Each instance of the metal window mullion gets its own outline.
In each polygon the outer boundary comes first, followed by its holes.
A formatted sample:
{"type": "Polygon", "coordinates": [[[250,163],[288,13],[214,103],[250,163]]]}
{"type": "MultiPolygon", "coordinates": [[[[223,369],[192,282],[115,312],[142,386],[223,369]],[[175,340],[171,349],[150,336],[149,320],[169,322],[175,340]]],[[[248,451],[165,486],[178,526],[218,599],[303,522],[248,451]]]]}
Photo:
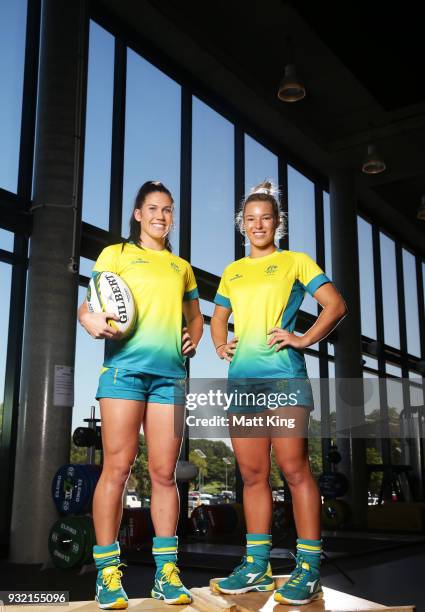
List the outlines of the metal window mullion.
{"type": "Polygon", "coordinates": [[[278,161],[278,177],[280,194],[280,198],[282,211],[285,216],[285,220],[286,230],[285,235],[281,238],[280,243],[280,248],[285,250],[289,250],[289,217],[288,186],[288,167],[286,161],[285,162],[279,154],[278,161]]]}
{"type": "Polygon", "coordinates": [[[3,413],[3,420],[0,441],[0,462],[2,466],[2,477],[0,481],[0,554],[7,554],[10,526],[13,492],[15,458],[19,402],[23,329],[25,302],[27,259],[27,238],[15,234],[15,243],[14,250],[15,262],[12,267],[12,279],[10,296],[9,325],[7,343],[3,413]]]}
{"type": "MultiPolygon", "coordinates": [[[[402,391],[403,409],[409,424],[409,434],[412,432],[411,426],[413,425],[410,397],[409,372],[409,365],[407,341],[407,329],[406,312],[404,290],[404,272],[402,252],[402,247],[399,241],[395,243],[396,253],[396,267],[397,289],[400,338],[402,384],[402,391]]],[[[410,435],[404,441],[408,448],[408,454],[409,462],[411,462],[415,449],[414,439],[410,435]]],[[[419,484],[418,489],[422,492],[423,475],[418,472],[419,484]]],[[[419,454],[419,464],[423,466],[423,454],[418,446],[417,451],[419,454]]]]}
{"type": "MultiPolygon", "coordinates": [[[[181,139],[180,162],[180,218],[179,241],[180,256],[186,260],[190,260],[191,250],[191,205],[192,171],[192,95],[187,87],[182,86],[181,91],[181,139]]],[[[181,505],[179,514],[178,535],[186,535],[186,528],[188,508],[188,483],[179,483],[179,492],[181,501],[181,505]]],[[[189,429],[186,423],[180,454],[180,459],[188,461],[190,448],[189,429]]],[[[190,374],[190,360],[187,360],[186,367],[188,378],[190,374]]]]}
{"type": "MultiPolygon", "coordinates": [[[[235,215],[238,213],[245,194],[245,136],[241,127],[235,124],[234,129],[234,182],[235,196],[234,211],[235,215]]],[[[243,237],[237,228],[235,226],[234,241],[234,252],[236,260],[244,257],[245,253],[244,241],[243,237]]]]}
{"type": "Polygon", "coordinates": [[[111,172],[110,187],[109,230],[114,234],[121,236],[122,232],[123,177],[124,171],[125,120],[126,88],[127,50],[124,42],[119,38],[115,38],[114,67],[113,109],[112,122],[111,172]]]}
{"type": "MultiPolygon", "coordinates": [[[[234,149],[235,171],[234,183],[235,187],[235,196],[234,209],[235,215],[238,211],[246,192],[245,185],[245,135],[240,125],[236,124],[234,130],[234,149]]],[[[235,259],[239,259],[245,256],[245,252],[244,237],[240,234],[239,230],[235,227],[235,243],[234,247],[235,259]]],[[[235,456],[235,484],[236,500],[238,503],[242,502],[243,483],[238,463],[235,456]]],[[[229,331],[232,331],[229,324],[229,331]]]]}
{"type": "MultiPolygon", "coordinates": [[[[421,349],[421,359],[423,359],[425,355],[425,307],[424,284],[422,261],[420,257],[416,255],[415,259],[416,263],[416,276],[418,291],[419,326],[421,349]]],[[[425,452],[424,425],[420,413],[420,407],[418,410],[418,422],[420,438],[420,450],[422,474],[422,490],[424,487],[425,461],[425,452]]],[[[422,372],[422,389],[423,397],[425,397],[425,378],[422,372]]]]}
{"type": "MultiPolygon", "coordinates": [[[[330,407],[329,378],[327,340],[325,339],[319,342],[319,364],[320,386],[321,410],[322,464],[324,469],[330,469],[330,465],[327,459],[330,446],[331,437],[330,416],[330,407]]],[[[323,194],[323,190],[319,184],[315,182],[314,187],[315,209],[315,226],[316,248],[316,259],[319,266],[324,270],[325,268],[325,248],[324,225],[323,194]]]]}
{"type": "Polygon", "coordinates": [[[181,149],[180,172],[180,256],[186,260],[190,260],[191,252],[191,212],[192,166],[192,95],[190,91],[187,87],[183,86],[181,90],[181,149]]]}
{"type": "Polygon", "coordinates": [[[425,356],[425,306],[424,283],[422,264],[422,261],[420,257],[416,255],[415,259],[416,263],[416,277],[418,293],[417,292],[418,298],[419,326],[420,336],[421,358],[423,359],[425,356]]]}
{"type": "Polygon", "coordinates": [[[402,256],[402,249],[399,242],[395,242],[396,266],[397,292],[400,338],[400,346],[402,366],[402,377],[408,377],[407,339],[406,316],[404,292],[404,274],[402,256]]]}
{"type": "Polygon", "coordinates": [[[373,266],[374,274],[375,296],[375,310],[377,339],[379,348],[377,358],[378,364],[380,408],[380,413],[381,425],[380,429],[381,441],[381,451],[383,463],[391,464],[391,449],[389,436],[388,417],[388,403],[386,383],[386,377],[384,341],[383,299],[382,294],[382,279],[379,229],[376,225],[372,225],[373,266]]]}
{"type": "Polygon", "coordinates": [[[18,179],[17,194],[23,198],[25,205],[29,207],[32,193],[33,166],[37,101],[37,89],[39,54],[40,25],[41,11],[41,0],[28,0],[27,9],[26,41],[24,71],[21,125],[18,179]]]}

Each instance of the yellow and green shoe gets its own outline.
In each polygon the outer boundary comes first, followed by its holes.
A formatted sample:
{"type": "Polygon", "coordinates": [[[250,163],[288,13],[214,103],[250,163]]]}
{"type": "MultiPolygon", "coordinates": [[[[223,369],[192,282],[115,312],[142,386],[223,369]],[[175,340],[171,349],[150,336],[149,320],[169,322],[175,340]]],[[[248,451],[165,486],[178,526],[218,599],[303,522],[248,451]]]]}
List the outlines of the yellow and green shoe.
{"type": "Polygon", "coordinates": [[[270,563],[260,563],[255,561],[254,557],[250,555],[246,555],[243,559],[242,563],[236,567],[230,575],[226,578],[214,583],[213,590],[219,592],[226,594],[236,594],[245,593],[251,591],[270,591],[274,590],[275,586],[272,574],[270,563]]]}
{"type": "Polygon", "coordinates": [[[95,599],[98,603],[101,609],[124,609],[128,607],[128,598],[122,586],[121,581],[122,573],[120,569],[121,564],[106,567],[98,571],[96,586],[96,594],[95,599]]]}
{"type": "Polygon", "coordinates": [[[297,558],[298,563],[287,582],[274,593],[274,600],[282,604],[297,605],[307,604],[316,599],[323,598],[323,593],[320,581],[320,573],[314,568],[300,555],[297,558]]]}
{"type": "Polygon", "coordinates": [[[177,567],[174,562],[166,562],[163,566],[157,569],[155,576],[155,581],[153,589],[151,591],[151,597],[158,600],[162,600],[168,604],[188,604],[192,602],[192,597],[188,589],[185,588],[180,579],[179,574],[180,571],[177,567]]]}

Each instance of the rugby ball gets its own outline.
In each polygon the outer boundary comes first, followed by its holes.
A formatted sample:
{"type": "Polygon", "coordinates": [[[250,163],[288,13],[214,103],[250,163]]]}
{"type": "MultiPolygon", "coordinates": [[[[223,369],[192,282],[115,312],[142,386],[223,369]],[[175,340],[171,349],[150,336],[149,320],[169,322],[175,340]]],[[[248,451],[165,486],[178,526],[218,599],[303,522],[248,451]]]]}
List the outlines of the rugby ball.
{"type": "Polygon", "coordinates": [[[106,271],[96,274],[96,278],[91,278],[87,292],[88,311],[96,313],[105,312],[115,313],[119,318],[119,322],[112,319],[107,321],[111,327],[120,331],[123,337],[127,337],[132,333],[137,317],[136,305],[132,294],[128,286],[120,276],[114,273],[106,271]]]}

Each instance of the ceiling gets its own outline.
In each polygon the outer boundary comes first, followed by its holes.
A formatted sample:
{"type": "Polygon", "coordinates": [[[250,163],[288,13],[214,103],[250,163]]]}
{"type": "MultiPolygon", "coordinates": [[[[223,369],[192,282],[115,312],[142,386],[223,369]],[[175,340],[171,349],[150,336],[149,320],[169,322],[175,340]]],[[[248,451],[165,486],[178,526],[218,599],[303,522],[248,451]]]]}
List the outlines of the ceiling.
{"type": "Polygon", "coordinates": [[[417,8],[412,5],[402,13],[399,4],[314,2],[296,0],[206,1],[184,0],[103,0],[102,4],[120,19],[149,38],[180,65],[204,82],[210,90],[216,90],[266,131],[284,143],[299,158],[326,174],[332,165],[354,168],[361,198],[369,199],[381,219],[392,220],[394,228],[406,223],[406,232],[424,251],[425,222],[417,220],[416,211],[425,188],[425,81],[423,74],[422,22],[417,8]],[[295,104],[281,103],[275,95],[286,64],[292,60],[305,83],[307,94],[305,99],[295,104]],[[377,176],[365,176],[359,170],[369,142],[375,142],[387,165],[387,171],[377,176]]]}

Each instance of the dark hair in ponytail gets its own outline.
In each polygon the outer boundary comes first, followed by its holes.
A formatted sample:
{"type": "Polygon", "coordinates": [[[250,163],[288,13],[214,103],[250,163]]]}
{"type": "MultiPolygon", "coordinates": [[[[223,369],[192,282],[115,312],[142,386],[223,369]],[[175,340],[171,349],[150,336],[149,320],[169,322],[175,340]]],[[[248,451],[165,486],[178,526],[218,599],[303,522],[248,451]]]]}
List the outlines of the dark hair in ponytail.
{"type": "MultiPolygon", "coordinates": [[[[158,192],[167,194],[170,198],[172,203],[174,202],[171,192],[160,181],[146,181],[140,188],[136,196],[132,213],[129,224],[130,228],[129,237],[123,244],[123,249],[125,244],[131,241],[140,248],[144,248],[139,245],[140,239],[140,223],[134,218],[134,211],[141,208],[147,196],[151,193],[158,192]]],[[[172,247],[167,235],[165,238],[165,248],[171,252],[172,251],[172,247]]]]}

